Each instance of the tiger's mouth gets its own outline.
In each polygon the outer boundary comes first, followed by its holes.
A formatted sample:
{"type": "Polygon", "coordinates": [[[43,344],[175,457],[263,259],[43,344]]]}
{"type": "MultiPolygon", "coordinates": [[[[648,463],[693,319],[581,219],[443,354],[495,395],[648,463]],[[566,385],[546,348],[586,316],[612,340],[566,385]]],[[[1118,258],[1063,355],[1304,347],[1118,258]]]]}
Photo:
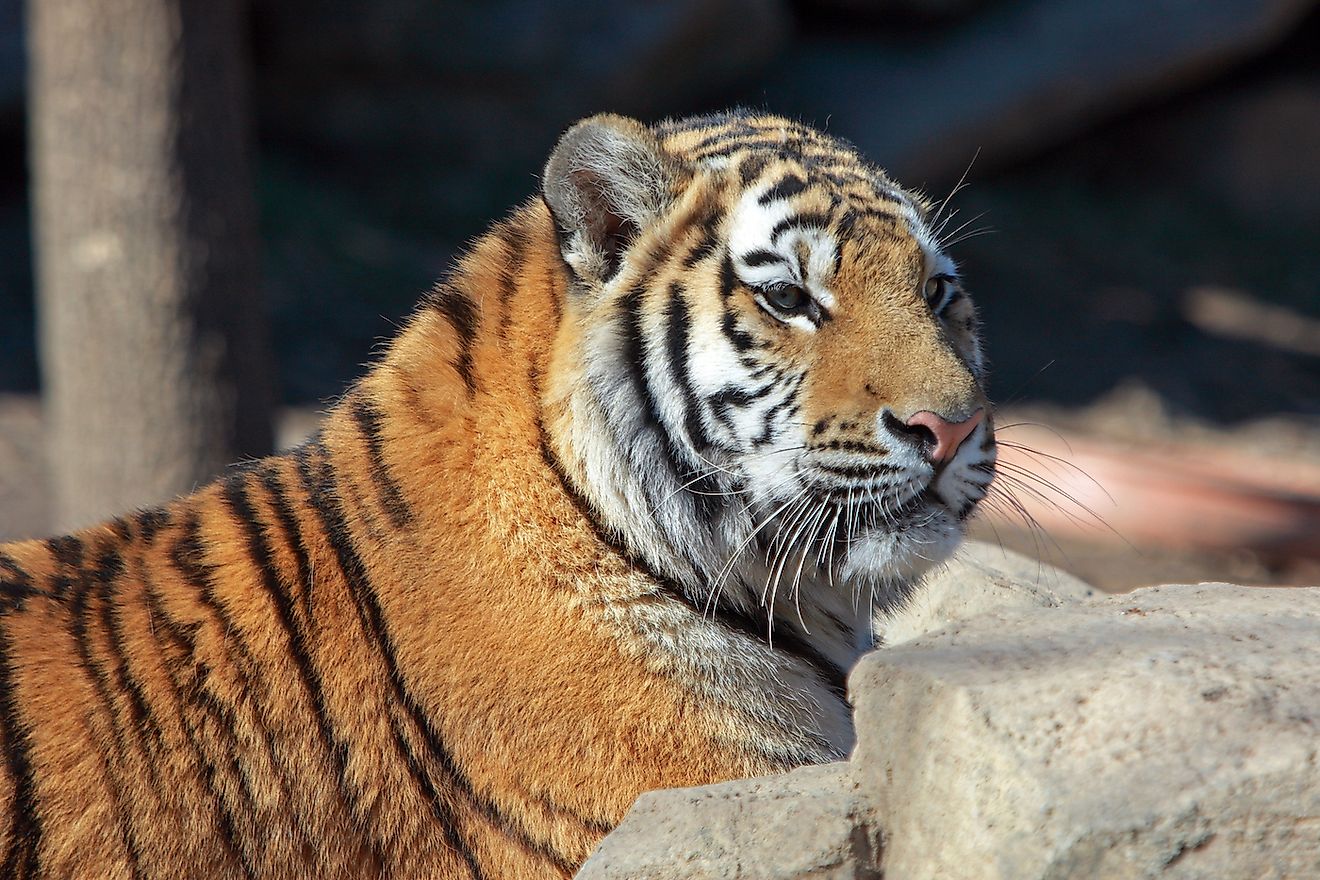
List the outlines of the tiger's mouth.
{"type": "Polygon", "coordinates": [[[943,496],[932,479],[919,486],[896,487],[868,482],[846,487],[836,485],[816,486],[812,494],[815,507],[820,508],[819,518],[828,523],[839,522],[837,530],[842,539],[876,533],[900,534],[918,531],[933,525],[946,526],[952,524],[960,529],[979,505],[981,496],[968,497],[960,503],[952,503],[943,496]]]}
{"type": "Polygon", "coordinates": [[[781,516],[776,535],[766,537],[771,545],[783,545],[785,541],[798,545],[808,552],[819,554],[821,559],[844,554],[853,543],[869,536],[884,534],[894,536],[919,532],[930,527],[946,527],[958,517],[939,497],[929,484],[903,500],[877,493],[870,487],[854,487],[850,490],[834,487],[807,495],[781,516]]]}
{"type": "MultiPolygon", "coordinates": [[[[907,531],[930,523],[944,514],[960,525],[971,516],[984,496],[984,485],[968,476],[950,474],[947,468],[939,467],[927,475],[913,474],[904,479],[902,467],[887,463],[850,464],[847,470],[850,479],[840,479],[843,469],[832,463],[826,468],[815,462],[800,471],[804,484],[819,505],[844,508],[850,521],[862,523],[874,530],[893,532],[907,531]]],[[[993,463],[971,465],[972,472],[993,477],[993,463]]]]}

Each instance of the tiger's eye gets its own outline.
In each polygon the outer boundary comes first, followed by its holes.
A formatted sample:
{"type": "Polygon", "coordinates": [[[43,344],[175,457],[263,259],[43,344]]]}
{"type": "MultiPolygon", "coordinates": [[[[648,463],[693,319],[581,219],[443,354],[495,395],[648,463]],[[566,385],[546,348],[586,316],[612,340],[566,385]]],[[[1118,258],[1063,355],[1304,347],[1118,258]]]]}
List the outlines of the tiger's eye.
{"type": "Polygon", "coordinates": [[[925,282],[924,291],[924,296],[928,303],[934,306],[938,304],[942,298],[944,286],[946,282],[941,277],[932,277],[925,282]]]}
{"type": "Polygon", "coordinates": [[[785,312],[796,312],[802,310],[807,305],[807,297],[804,291],[798,285],[778,285],[764,292],[765,300],[776,309],[785,312]]]}

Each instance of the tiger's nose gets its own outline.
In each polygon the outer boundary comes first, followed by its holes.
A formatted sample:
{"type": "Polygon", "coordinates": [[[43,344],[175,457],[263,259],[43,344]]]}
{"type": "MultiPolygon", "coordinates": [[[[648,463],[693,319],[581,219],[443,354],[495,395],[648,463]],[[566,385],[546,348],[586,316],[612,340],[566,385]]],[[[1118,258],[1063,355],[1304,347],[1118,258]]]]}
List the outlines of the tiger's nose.
{"type": "Polygon", "coordinates": [[[959,422],[950,422],[932,411],[920,411],[901,424],[894,418],[890,417],[885,420],[890,429],[918,440],[923,454],[933,463],[942,464],[952,459],[962,444],[984,418],[984,409],[978,409],[969,417],[959,422]]]}

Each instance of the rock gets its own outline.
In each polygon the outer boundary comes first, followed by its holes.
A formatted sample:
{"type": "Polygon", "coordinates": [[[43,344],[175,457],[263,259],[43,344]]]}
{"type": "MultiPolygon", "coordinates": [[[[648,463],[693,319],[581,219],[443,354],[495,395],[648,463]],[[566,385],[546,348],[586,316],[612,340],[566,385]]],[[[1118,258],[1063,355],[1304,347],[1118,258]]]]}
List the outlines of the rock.
{"type": "Polygon", "coordinates": [[[811,877],[815,880],[880,880],[873,867],[878,840],[866,817],[845,763],[800,769],[785,775],[702,787],[651,792],[641,796],[618,829],[609,835],[576,877],[580,880],[716,880],[739,878],[786,880],[811,877]]]}
{"type": "Polygon", "coordinates": [[[825,36],[802,42],[774,68],[778,73],[757,97],[778,110],[827,124],[832,132],[854,141],[869,157],[910,183],[957,178],[980,148],[979,168],[1011,160],[1059,143],[1111,116],[1183,90],[1269,47],[1288,34],[1314,5],[1314,0],[1124,0],[1100,3],[1089,0],[1029,0],[994,6],[956,26],[927,34],[867,38],[825,36]]]}
{"type": "Polygon", "coordinates": [[[989,543],[970,540],[964,542],[952,559],[931,573],[906,606],[897,613],[876,621],[886,647],[898,644],[992,609],[1027,607],[1055,607],[1097,596],[1097,591],[1087,583],[1060,569],[989,543]]]}
{"type": "Polygon", "coordinates": [[[1320,697],[1320,590],[1251,588],[1207,584],[1157,588],[1059,608],[992,611],[937,634],[867,656],[852,676],[859,736],[851,771],[884,833],[883,876],[907,880],[975,878],[1240,878],[1320,876],[1320,775],[1316,767],[1320,697]]]}
{"type": "Polygon", "coordinates": [[[583,868],[581,878],[784,878],[1043,880],[1129,878],[1306,878],[1320,876],[1320,744],[1320,588],[1273,589],[1206,584],[1160,587],[1048,608],[1029,602],[1003,606],[865,657],[850,679],[857,710],[858,746],[849,763],[799,770],[787,775],[645,795],[583,868]]]}

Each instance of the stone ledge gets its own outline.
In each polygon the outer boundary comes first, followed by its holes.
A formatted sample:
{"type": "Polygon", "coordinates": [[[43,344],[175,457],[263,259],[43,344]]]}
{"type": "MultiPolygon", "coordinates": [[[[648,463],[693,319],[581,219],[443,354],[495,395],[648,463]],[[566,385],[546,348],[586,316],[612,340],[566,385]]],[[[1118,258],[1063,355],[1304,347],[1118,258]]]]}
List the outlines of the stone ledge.
{"type": "Polygon", "coordinates": [[[622,825],[609,835],[578,875],[581,880],[608,878],[686,878],[708,880],[730,877],[782,880],[810,877],[814,880],[880,880],[872,868],[879,840],[868,819],[869,807],[856,797],[859,788],[850,778],[847,763],[802,768],[784,775],[699,787],[646,793],[639,798],[622,825]]]}

